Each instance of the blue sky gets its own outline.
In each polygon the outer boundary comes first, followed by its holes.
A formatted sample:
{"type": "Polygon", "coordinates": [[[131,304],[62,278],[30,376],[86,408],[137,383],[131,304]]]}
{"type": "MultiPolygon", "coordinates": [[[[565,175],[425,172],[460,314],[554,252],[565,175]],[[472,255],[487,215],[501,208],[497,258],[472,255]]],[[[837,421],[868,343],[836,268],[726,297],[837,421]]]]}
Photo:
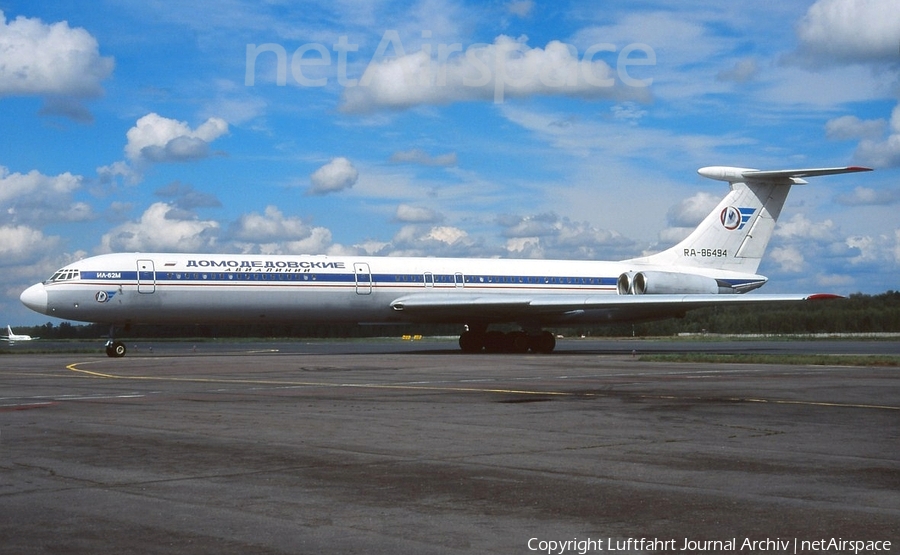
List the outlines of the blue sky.
{"type": "Polygon", "coordinates": [[[877,293],[900,288],[900,180],[900,12],[891,0],[621,2],[561,1],[288,1],[223,0],[218,2],[0,1],[0,310],[13,325],[48,321],[19,305],[21,290],[77,258],[113,251],[178,251],[619,259],[667,248],[686,234],[726,191],[727,185],[697,176],[699,166],[726,165],[771,169],[859,164],[877,168],[874,173],[826,177],[793,189],[760,272],[770,277],[767,292],[877,293]]]}

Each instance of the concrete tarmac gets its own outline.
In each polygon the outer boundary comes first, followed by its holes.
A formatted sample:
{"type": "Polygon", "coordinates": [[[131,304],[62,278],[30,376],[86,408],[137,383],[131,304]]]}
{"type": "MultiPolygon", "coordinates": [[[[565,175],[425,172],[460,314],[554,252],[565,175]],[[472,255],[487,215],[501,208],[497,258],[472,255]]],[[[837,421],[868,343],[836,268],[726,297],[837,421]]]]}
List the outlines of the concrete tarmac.
{"type": "MultiPolygon", "coordinates": [[[[853,553],[847,541],[890,542],[889,551],[900,551],[900,371],[893,368],[677,364],[643,363],[627,354],[561,351],[553,355],[463,355],[452,351],[378,352],[265,352],[193,353],[133,352],[123,359],[78,354],[6,355],[0,361],[0,554],[91,554],[512,553],[681,552],[687,541],[690,552],[741,553],[853,553]]],[[[874,552],[885,544],[868,543],[861,552],[874,552]]]]}

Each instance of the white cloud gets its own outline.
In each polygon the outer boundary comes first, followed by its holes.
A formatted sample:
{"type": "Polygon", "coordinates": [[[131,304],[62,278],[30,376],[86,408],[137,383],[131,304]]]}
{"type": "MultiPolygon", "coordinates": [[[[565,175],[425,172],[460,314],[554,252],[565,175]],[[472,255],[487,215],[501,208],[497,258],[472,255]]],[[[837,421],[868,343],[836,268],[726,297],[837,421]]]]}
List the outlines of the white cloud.
{"type": "Polygon", "coordinates": [[[126,157],[134,163],[151,162],[178,162],[204,158],[209,156],[209,143],[228,132],[228,124],[223,119],[212,117],[195,129],[191,129],[189,125],[185,122],[163,117],[155,113],[150,113],[137,120],[136,124],[126,134],[128,141],[125,148],[126,157]]]}
{"type": "Polygon", "coordinates": [[[826,135],[829,139],[840,140],[865,138],[872,139],[880,138],[884,132],[886,123],[883,119],[869,120],[862,120],[855,116],[847,115],[827,121],[825,127],[826,135]]]}
{"type": "Polygon", "coordinates": [[[667,220],[673,226],[694,228],[717,206],[721,199],[721,195],[716,195],[706,192],[698,192],[693,195],[681,201],[670,209],[667,214],[667,220]]]}
{"type": "Polygon", "coordinates": [[[289,241],[276,241],[260,243],[248,242],[234,242],[237,251],[246,254],[328,254],[332,255],[357,254],[355,250],[349,250],[332,242],[332,234],[327,228],[319,227],[310,228],[306,237],[289,241]]]}
{"type": "Polygon", "coordinates": [[[34,169],[27,174],[10,173],[7,167],[0,166],[0,204],[4,209],[0,216],[0,222],[24,223],[29,222],[42,223],[48,221],[64,221],[68,222],[89,220],[94,217],[92,209],[83,202],[73,202],[71,195],[83,187],[83,178],[67,172],[56,176],[46,176],[34,169]]]}
{"type": "Polygon", "coordinates": [[[15,173],[9,173],[8,167],[0,166],[0,203],[7,204],[18,198],[38,198],[51,199],[60,195],[67,196],[82,186],[82,178],[67,172],[54,177],[44,175],[34,169],[27,174],[15,173]]]}
{"type": "Polygon", "coordinates": [[[801,213],[794,214],[788,221],[779,220],[774,232],[775,236],[785,240],[808,240],[825,241],[834,240],[835,236],[835,225],[833,221],[828,219],[817,222],[811,220],[801,213]]]}
{"type": "Polygon", "coordinates": [[[800,290],[813,287],[845,287],[855,284],[856,290],[860,288],[893,288],[891,281],[896,273],[900,229],[889,229],[884,233],[843,235],[830,220],[825,220],[819,224],[799,215],[786,222],[779,222],[771,247],[763,262],[763,273],[770,275],[775,283],[787,284],[791,287],[781,286],[782,290],[800,290]]]}
{"type": "Polygon", "coordinates": [[[896,264],[900,264],[900,228],[894,230],[894,243],[891,252],[893,256],[893,260],[896,264]]]}
{"type": "Polygon", "coordinates": [[[418,207],[405,204],[400,204],[396,210],[395,219],[397,221],[407,223],[436,223],[443,220],[443,216],[439,213],[431,209],[424,207],[418,207]]]}
{"type": "Polygon", "coordinates": [[[192,210],[198,208],[222,207],[222,203],[216,196],[196,190],[193,186],[176,180],[171,182],[167,185],[156,190],[154,195],[165,198],[171,198],[174,205],[185,210],[192,210]]]}
{"type": "Polygon", "coordinates": [[[413,149],[405,151],[398,151],[391,155],[390,161],[394,163],[404,163],[417,164],[425,166],[453,166],[457,165],[457,156],[455,152],[446,153],[441,155],[433,156],[420,149],[413,149]]]}
{"type": "Polygon", "coordinates": [[[211,155],[209,147],[210,143],[229,132],[228,122],[220,118],[210,117],[194,130],[185,122],[161,116],[155,113],[150,113],[137,120],[134,126],[126,132],[127,143],[124,149],[126,160],[118,161],[96,168],[100,185],[106,186],[115,185],[121,179],[127,185],[139,184],[143,178],[143,173],[147,166],[153,163],[183,162],[205,158],[211,155]]]}
{"type": "MultiPolygon", "coordinates": [[[[664,166],[674,159],[694,159],[698,165],[708,164],[718,149],[732,147],[746,148],[752,141],[729,135],[708,135],[681,133],[645,125],[633,126],[624,124],[621,119],[593,118],[588,117],[569,119],[562,114],[510,105],[504,105],[499,113],[513,123],[536,135],[560,153],[603,162],[591,168],[591,172],[603,171],[592,175],[594,183],[600,175],[604,180],[611,179],[609,168],[614,164],[626,168],[626,161],[639,152],[647,159],[664,166]]],[[[637,167],[639,175],[647,175],[646,167],[637,167]]]]}
{"type": "Polygon", "coordinates": [[[746,83],[752,80],[756,77],[760,70],[758,61],[754,58],[744,58],[736,61],[732,68],[722,71],[717,74],[717,79],[724,81],[729,81],[737,83],[746,83]]]}
{"type": "Polygon", "coordinates": [[[310,176],[311,186],[308,190],[308,194],[318,195],[322,195],[347,189],[353,186],[359,178],[359,172],[347,158],[342,157],[332,158],[332,160],[318,169],[310,176]]]}
{"type": "Polygon", "coordinates": [[[528,17],[531,13],[534,7],[534,0],[512,0],[506,4],[507,11],[511,14],[521,18],[528,17]]]}
{"type": "Polygon", "coordinates": [[[73,202],[64,210],[59,213],[61,220],[69,222],[82,222],[92,220],[95,216],[93,208],[88,204],[84,202],[73,202]]]}
{"type": "Polygon", "coordinates": [[[828,65],[837,63],[882,61],[896,62],[900,40],[900,11],[895,0],[819,0],[812,5],[798,24],[797,31],[801,44],[801,52],[815,65],[828,65]]]}
{"type": "Polygon", "coordinates": [[[264,114],[268,105],[265,99],[254,94],[252,88],[224,79],[216,79],[213,84],[215,95],[200,112],[203,116],[214,117],[218,116],[236,126],[253,120],[264,114]]]}
{"type": "Polygon", "coordinates": [[[771,249],[768,258],[778,267],[781,272],[792,273],[799,273],[804,271],[806,267],[806,263],[803,254],[797,247],[790,246],[784,247],[775,247],[771,249]]]}
{"type": "Polygon", "coordinates": [[[7,266],[34,262],[42,254],[56,248],[60,243],[60,237],[47,237],[40,230],[22,225],[5,225],[0,227],[0,235],[3,239],[0,243],[0,266],[7,266]]]}
{"type": "Polygon", "coordinates": [[[621,251],[632,247],[634,243],[615,231],[600,229],[587,222],[575,222],[552,213],[544,213],[524,217],[510,216],[502,216],[497,221],[503,228],[502,235],[508,238],[506,242],[507,254],[530,258],[562,258],[599,259],[622,258],[621,251]]]}
{"type": "Polygon", "coordinates": [[[689,227],[669,227],[662,230],[658,233],[658,242],[642,252],[642,255],[646,255],[653,254],[678,243],[690,235],[695,228],[695,226],[689,227]]]}
{"type": "Polygon", "coordinates": [[[514,237],[507,240],[505,244],[506,250],[512,255],[519,257],[544,258],[542,249],[540,243],[540,239],[536,237],[514,237]]]}
{"type": "Polygon", "coordinates": [[[515,216],[502,216],[498,219],[498,223],[503,227],[502,236],[513,238],[540,237],[551,236],[557,234],[560,228],[561,222],[559,216],[553,213],[542,213],[523,217],[515,216]]]}
{"type": "Polygon", "coordinates": [[[375,255],[378,253],[383,252],[390,247],[391,243],[384,241],[369,240],[353,245],[359,250],[367,255],[375,255]]]}
{"type": "MultiPolygon", "coordinates": [[[[576,220],[586,221],[605,229],[613,229],[648,246],[657,240],[656,231],[663,224],[665,212],[671,207],[671,199],[684,197],[684,188],[678,185],[678,180],[691,174],[677,174],[668,170],[689,163],[695,168],[707,165],[718,157],[719,148],[744,147],[748,141],[731,136],[708,136],[681,134],[645,125],[629,126],[609,118],[581,117],[560,125],[567,118],[559,114],[506,105],[500,111],[510,122],[517,124],[547,144],[534,159],[560,175],[556,182],[531,190],[530,194],[541,195],[545,207],[576,220]],[[640,199],[640,217],[628,205],[628,199],[640,199]],[[647,214],[659,214],[657,222],[649,225],[646,220],[647,214]],[[635,163],[635,153],[640,153],[641,162],[635,163]]],[[[623,253],[604,250],[602,258],[616,257],[623,253]]],[[[631,257],[637,253],[627,253],[624,257],[631,257]]]]}
{"type": "Polygon", "coordinates": [[[322,235],[320,231],[304,223],[300,218],[292,217],[287,217],[276,207],[271,205],[266,207],[263,215],[256,212],[242,215],[232,228],[230,234],[235,240],[260,243],[303,241],[314,234],[322,235]]]}
{"type": "Polygon", "coordinates": [[[854,157],[862,163],[883,168],[900,166],[900,103],[892,111],[889,127],[890,134],[882,140],[863,139],[859,144],[854,157]]]}
{"type": "MultiPolygon", "coordinates": [[[[758,80],[763,86],[756,95],[769,106],[781,109],[798,107],[802,110],[821,111],[823,115],[828,115],[828,110],[842,109],[848,103],[882,99],[894,89],[895,74],[887,71],[875,71],[870,67],[859,65],[836,65],[828,67],[807,68],[789,64],[781,64],[770,69],[758,80]]],[[[784,117],[789,117],[790,113],[786,113],[784,117]]]]}
{"type": "Polygon", "coordinates": [[[114,228],[101,238],[100,252],[172,251],[183,252],[210,250],[215,244],[219,225],[216,221],[203,221],[188,215],[167,203],[157,202],[148,207],[138,221],[124,223],[114,228]]]}
{"type": "Polygon", "coordinates": [[[436,241],[450,245],[454,244],[468,237],[468,233],[461,229],[450,226],[438,226],[433,228],[426,234],[424,238],[436,241]]]}
{"type": "Polygon", "coordinates": [[[867,236],[853,236],[847,238],[846,242],[847,246],[858,251],[859,254],[851,259],[851,263],[858,263],[873,262],[878,260],[877,244],[873,237],[867,236]]]}
{"type": "Polygon", "coordinates": [[[409,224],[402,227],[387,244],[374,241],[367,242],[358,247],[371,255],[394,256],[440,256],[463,257],[496,255],[498,253],[484,251],[479,240],[472,238],[466,230],[453,226],[436,226],[413,224],[409,224]]]}
{"type": "Polygon", "coordinates": [[[306,238],[286,242],[284,246],[284,253],[295,254],[329,254],[333,255],[350,254],[357,254],[346,250],[340,245],[334,244],[331,231],[323,227],[315,227],[310,229],[310,232],[306,238]]]}
{"type": "Polygon", "coordinates": [[[94,118],[92,114],[83,103],[83,99],[71,97],[61,97],[54,96],[50,97],[45,97],[43,105],[39,111],[39,115],[61,116],[83,123],[92,123],[94,118]]]}
{"type": "Polygon", "coordinates": [[[711,57],[719,53],[730,44],[730,40],[717,37],[711,34],[703,24],[703,15],[695,13],[674,11],[651,11],[637,10],[615,19],[614,24],[590,26],[576,32],[574,41],[582,50],[592,44],[612,43],[620,50],[627,45],[637,41],[651,45],[656,51],[665,52],[665,65],[695,64],[698,59],[711,57]]]}
{"type": "MultiPolygon", "coordinates": [[[[641,80],[630,81],[630,74],[615,71],[605,62],[593,57],[599,52],[583,53],[581,58],[574,48],[559,41],[551,41],[543,48],[527,46],[525,36],[517,40],[501,34],[492,44],[472,45],[462,53],[462,45],[454,52],[436,53],[437,59],[423,50],[410,54],[400,53],[395,57],[370,63],[357,85],[344,89],[340,109],[346,113],[367,113],[381,108],[406,109],[417,105],[444,104],[461,101],[490,100],[500,103],[507,97],[525,97],[535,95],[562,95],[601,98],[647,98],[645,86],[623,86],[622,80],[628,78],[631,85],[641,80]]],[[[631,57],[632,63],[642,57],[649,59],[647,51],[631,57]]]]}
{"type": "Polygon", "coordinates": [[[97,167],[97,171],[99,182],[103,185],[111,185],[117,183],[120,177],[126,184],[133,185],[139,183],[142,177],[141,173],[137,171],[124,161],[117,161],[108,165],[97,167]]]}
{"type": "Polygon", "coordinates": [[[894,269],[900,261],[900,227],[887,234],[873,235],[854,235],[846,238],[845,243],[849,253],[855,255],[849,258],[849,262],[855,266],[869,266],[882,273],[886,273],[890,276],[895,276],[894,269]]]}
{"type": "Polygon", "coordinates": [[[624,103],[615,105],[610,108],[614,120],[621,121],[633,126],[638,124],[642,118],[648,114],[647,110],[640,108],[638,104],[634,102],[626,102],[624,103]]]}
{"type": "Polygon", "coordinates": [[[629,248],[633,246],[633,241],[612,230],[599,229],[586,222],[571,222],[567,219],[563,219],[556,235],[555,247],[559,249],[554,252],[555,257],[566,256],[566,253],[572,253],[579,258],[595,259],[601,257],[601,247],[610,248],[629,248]]]}
{"type": "Polygon", "coordinates": [[[867,187],[858,186],[849,194],[844,194],[836,196],[836,202],[846,206],[885,206],[900,203],[900,189],[896,188],[877,190],[867,187]]]}
{"type": "Polygon", "coordinates": [[[824,274],[820,273],[815,276],[815,283],[820,286],[832,289],[837,287],[846,288],[853,285],[855,281],[852,276],[844,274],[824,274]]]}
{"type": "Polygon", "coordinates": [[[649,249],[645,250],[643,254],[651,254],[676,244],[688,236],[699,224],[717,205],[721,201],[721,196],[701,191],[683,200],[669,208],[666,218],[669,225],[658,233],[658,242],[649,249]]]}
{"type": "Polygon", "coordinates": [[[9,22],[0,10],[0,96],[16,96],[21,95],[46,97],[48,102],[43,112],[74,116],[78,119],[84,119],[86,111],[78,102],[72,103],[71,99],[85,99],[99,96],[103,92],[100,83],[110,75],[114,66],[112,57],[100,57],[97,40],[82,28],[71,28],[66,21],[50,24],[46,24],[38,18],[19,17],[9,22]]]}

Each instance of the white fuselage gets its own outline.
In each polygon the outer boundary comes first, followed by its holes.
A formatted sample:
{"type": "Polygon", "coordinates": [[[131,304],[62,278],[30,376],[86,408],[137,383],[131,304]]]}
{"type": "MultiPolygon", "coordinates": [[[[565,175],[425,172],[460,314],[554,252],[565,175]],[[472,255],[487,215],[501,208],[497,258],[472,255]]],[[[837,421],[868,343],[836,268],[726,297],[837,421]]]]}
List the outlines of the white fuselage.
{"type": "MultiPolygon", "coordinates": [[[[622,273],[651,268],[630,262],[611,262],[536,260],[309,256],[301,255],[237,255],[136,253],[103,255],[84,259],[57,272],[50,280],[33,286],[21,295],[22,301],[33,310],[62,319],[113,324],[137,323],[310,322],[398,323],[410,321],[467,323],[517,321],[517,315],[496,310],[487,313],[477,306],[466,309],[478,294],[494,299],[559,295],[617,295],[617,280],[622,273]],[[393,302],[410,295],[438,296],[453,304],[454,297],[465,301],[457,311],[445,310],[430,317],[427,311],[410,314],[393,302]]],[[[610,312],[599,310],[565,314],[528,315],[529,322],[539,325],[562,321],[611,322],[610,312]]],[[[695,273],[735,285],[758,282],[766,278],[721,270],[691,269],[695,273]]]]}
{"type": "MultiPolygon", "coordinates": [[[[586,324],[658,319],[682,315],[697,308],[754,303],[803,301],[830,295],[740,295],[764,285],[766,277],[755,274],[791,186],[806,177],[870,171],[860,167],[820,168],[766,171],[717,166],[699,169],[700,175],[729,182],[730,191],[685,239],[661,252],[619,262],[593,261],[277,255],[179,254],[152,253],[112,254],[89,257],[59,270],[48,280],[25,289],[19,299],[32,310],[58,318],[116,325],[138,323],[302,322],[309,323],[462,323],[469,327],[459,338],[463,352],[553,352],[556,337],[542,327],[561,323],[586,324]],[[517,331],[488,330],[489,324],[512,323],[523,328],[517,331]]],[[[108,356],[125,356],[125,344],[111,339],[107,346],[108,356]]]]}

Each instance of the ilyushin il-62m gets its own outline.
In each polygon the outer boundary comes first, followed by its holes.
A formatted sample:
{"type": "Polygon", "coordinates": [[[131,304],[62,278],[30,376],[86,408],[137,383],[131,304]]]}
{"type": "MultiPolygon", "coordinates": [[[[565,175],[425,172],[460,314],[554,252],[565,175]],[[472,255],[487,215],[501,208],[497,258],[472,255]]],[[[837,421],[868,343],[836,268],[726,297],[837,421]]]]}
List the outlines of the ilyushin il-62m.
{"type": "MultiPolygon", "coordinates": [[[[756,273],[791,186],[808,177],[865,171],[870,168],[848,167],[768,171],[718,166],[699,169],[700,175],[730,183],[730,191],[689,236],[675,246],[659,253],[621,261],[600,261],[391,257],[121,253],[89,257],[57,270],[49,280],[31,286],[21,294],[21,302],[36,312],[63,319],[123,326],[142,324],[285,322],[358,323],[459,323],[463,330],[458,342],[464,352],[552,352],[556,345],[555,335],[544,329],[558,325],[593,324],[661,319],[680,316],[689,310],[710,306],[798,301],[831,296],[803,294],[744,294],[765,284],[768,278],[756,273]],[[520,331],[505,332],[489,329],[495,324],[517,324],[520,331]]],[[[114,357],[125,356],[125,345],[111,338],[106,353],[114,357]]]]}

